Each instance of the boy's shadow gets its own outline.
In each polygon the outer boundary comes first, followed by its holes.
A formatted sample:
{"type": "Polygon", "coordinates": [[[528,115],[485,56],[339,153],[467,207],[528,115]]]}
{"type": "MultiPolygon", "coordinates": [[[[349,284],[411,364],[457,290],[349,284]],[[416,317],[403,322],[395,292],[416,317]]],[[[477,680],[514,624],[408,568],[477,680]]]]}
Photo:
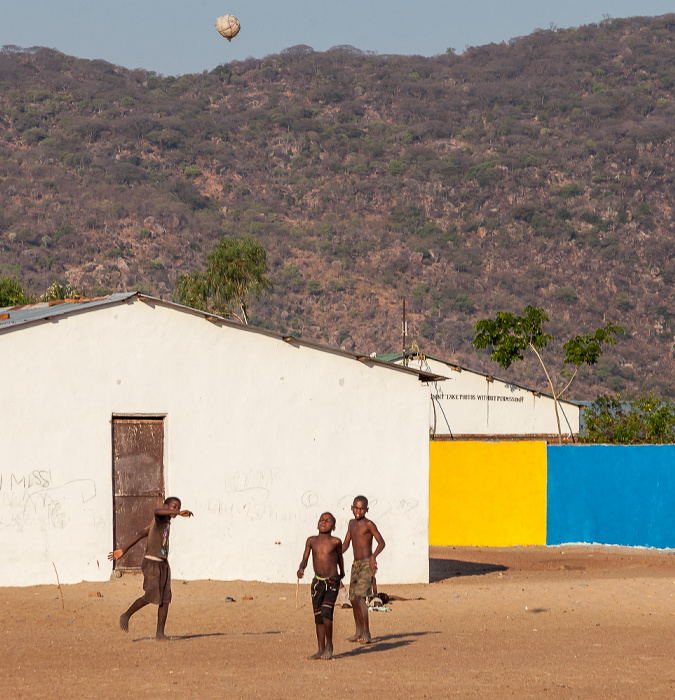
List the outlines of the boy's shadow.
{"type": "Polygon", "coordinates": [[[354,643],[353,649],[334,655],[334,659],[353,657],[374,652],[385,652],[397,648],[401,648],[409,645],[416,641],[413,637],[417,637],[430,634],[440,634],[439,630],[438,631],[409,633],[386,635],[375,639],[369,644],[364,644],[354,643]]]}
{"type": "MultiPolygon", "coordinates": [[[[213,633],[194,634],[182,635],[170,635],[168,640],[169,642],[176,641],[180,641],[199,638],[203,638],[221,636],[226,636],[226,633],[218,632],[213,633]]],[[[134,642],[155,642],[155,637],[144,637],[131,640],[134,642]]],[[[162,641],[157,643],[163,643],[162,641]]]]}
{"type": "Polygon", "coordinates": [[[508,567],[503,565],[478,562],[471,562],[449,559],[429,558],[429,581],[433,583],[460,576],[470,576],[483,575],[495,572],[507,571],[508,567]]]}

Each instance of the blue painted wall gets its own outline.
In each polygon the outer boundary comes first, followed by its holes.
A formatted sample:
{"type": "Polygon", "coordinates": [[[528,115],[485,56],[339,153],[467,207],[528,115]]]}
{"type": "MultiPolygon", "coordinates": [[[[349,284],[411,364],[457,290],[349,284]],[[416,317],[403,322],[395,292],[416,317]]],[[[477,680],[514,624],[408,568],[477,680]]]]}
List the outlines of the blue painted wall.
{"type": "Polygon", "coordinates": [[[547,545],[577,542],[675,548],[675,445],[657,446],[618,446],[589,445],[585,446],[548,446],[547,451],[547,545]]]}

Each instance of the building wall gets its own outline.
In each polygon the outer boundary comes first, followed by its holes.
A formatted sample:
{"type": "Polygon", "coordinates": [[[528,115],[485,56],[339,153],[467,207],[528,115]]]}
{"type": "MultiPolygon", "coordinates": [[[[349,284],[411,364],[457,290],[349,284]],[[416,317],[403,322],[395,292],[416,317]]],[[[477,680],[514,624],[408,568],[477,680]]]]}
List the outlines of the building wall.
{"type": "Polygon", "coordinates": [[[174,578],[294,582],[306,538],[315,533],[319,514],[328,509],[337,517],[336,535],[344,538],[353,497],[362,493],[371,498],[370,514],[387,540],[377,579],[383,582],[420,582],[428,580],[428,389],[411,375],[359,362],[332,352],[307,348],[244,329],[213,325],[201,316],[135,300],[0,335],[0,364],[14,369],[3,378],[0,417],[3,428],[3,447],[0,453],[0,551],[4,552],[0,585],[24,585],[55,582],[55,566],[62,582],[108,579],[112,568],[106,558],[113,545],[111,422],[113,414],[165,415],[165,495],[177,495],[196,517],[173,521],[170,557],[174,578]]]}
{"type": "Polygon", "coordinates": [[[430,449],[430,545],[504,546],[546,543],[546,445],[542,442],[508,442],[492,443],[431,441],[430,449]]]}
{"type": "MultiPolygon", "coordinates": [[[[487,436],[510,435],[552,435],[558,432],[553,399],[499,379],[488,380],[481,374],[466,370],[459,370],[432,358],[410,359],[409,366],[446,377],[444,381],[430,383],[430,425],[433,435],[483,435],[487,436]]],[[[560,402],[559,406],[562,434],[579,434],[579,408],[574,404],[560,402]]]]}
{"type": "Polygon", "coordinates": [[[675,445],[659,446],[548,446],[544,443],[512,443],[440,442],[430,444],[430,541],[431,545],[494,546],[581,543],[591,543],[668,548],[675,547],[675,445]]]}

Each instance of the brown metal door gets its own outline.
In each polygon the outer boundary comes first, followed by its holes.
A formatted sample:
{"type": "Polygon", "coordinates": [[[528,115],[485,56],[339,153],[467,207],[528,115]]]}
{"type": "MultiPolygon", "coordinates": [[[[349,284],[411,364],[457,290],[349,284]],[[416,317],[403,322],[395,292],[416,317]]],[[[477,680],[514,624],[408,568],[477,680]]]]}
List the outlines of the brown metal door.
{"type": "MultiPolygon", "coordinates": [[[[162,418],[122,418],[114,417],[112,424],[114,503],[114,549],[120,549],[152,522],[154,510],[164,501],[163,463],[164,432],[162,418]]],[[[143,539],[115,563],[115,568],[122,570],[139,569],[145,553],[145,543],[143,539]]]]}

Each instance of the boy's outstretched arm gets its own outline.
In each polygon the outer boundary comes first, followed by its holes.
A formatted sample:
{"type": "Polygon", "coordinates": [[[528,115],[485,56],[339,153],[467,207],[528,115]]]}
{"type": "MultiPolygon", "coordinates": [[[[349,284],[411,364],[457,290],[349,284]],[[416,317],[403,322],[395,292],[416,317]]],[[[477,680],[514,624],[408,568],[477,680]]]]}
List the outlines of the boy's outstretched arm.
{"type": "Polygon", "coordinates": [[[311,549],[311,545],[310,544],[311,538],[307,538],[306,544],[301,563],[297,573],[297,578],[303,578],[305,569],[308,562],[311,549]]]}
{"type": "Polygon", "coordinates": [[[143,538],[148,536],[149,528],[146,528],[141,532],[134,538],[120,549],[115,550],[109,553],[108,560],[115,561],[121,558],[126,552],[143,538]]]}
{"type": "Polygon", "coordinates": [[[192,517],[193,513],[189,510],[185,510],[177,511],[163,506],[154,510],[154,515],[160,517],[164,517],[168,516],[173,518],[179,515],[183,517],[192,517]]]}

